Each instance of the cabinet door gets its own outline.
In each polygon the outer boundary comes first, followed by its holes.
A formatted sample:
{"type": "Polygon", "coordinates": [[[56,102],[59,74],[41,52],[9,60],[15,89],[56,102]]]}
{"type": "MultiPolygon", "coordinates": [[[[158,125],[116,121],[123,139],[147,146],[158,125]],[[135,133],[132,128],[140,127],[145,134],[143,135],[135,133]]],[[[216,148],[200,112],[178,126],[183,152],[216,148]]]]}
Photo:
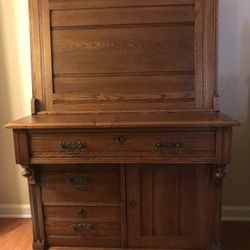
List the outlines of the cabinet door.
{"type": "Polygon", "coordinates": [[[208,243],[209,227],[209,202],[210,178],[209,167],[200,165],[194,166],[165,166],[161,165],[149,166],[130,165],[127,169],[127,196],[128,246],[132,248],[139,248],[143,247],[156,248],[186,248],[205,249],[208,243]]]}

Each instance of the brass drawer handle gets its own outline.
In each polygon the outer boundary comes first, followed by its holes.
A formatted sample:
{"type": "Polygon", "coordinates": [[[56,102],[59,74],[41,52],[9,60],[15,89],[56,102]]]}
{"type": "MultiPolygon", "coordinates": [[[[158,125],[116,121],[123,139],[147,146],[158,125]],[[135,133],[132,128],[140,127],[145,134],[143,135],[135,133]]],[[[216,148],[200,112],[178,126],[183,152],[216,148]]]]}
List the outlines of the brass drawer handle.
{"type": "Polygon", "coordinates": [[[95,224],[88,224],[76,223],[71,225],[71,229],[76,233],[82,234],[90,232],[94,230],[95,230],[95,224]]]}
{"type": "Polygon", "coordinates": [[[61,142],[57,145],[64,151],[65,154],[80,154],[82,149],[87,147],[87,144],[86,143],[78,142],[61,142]]]}
{"type": "Polygon", "coordinates": [[[69,177],[69,181],[73,187],[74,187],[78,190],[82,191],[87,190],[88,187],[91,182],[91,180],[89,176],[80,176],[76,175],[76,176],[69,177]]]}
{"type": "Polygon", "coordinates": [[[180,150],[183,145],[181,142],[179,142],[167,140],[168,141],[157,141],[155,142],[155,146],[156,146],[158,150],[162,151],[165,150],[171,152],[176,152],[180,150]]]}

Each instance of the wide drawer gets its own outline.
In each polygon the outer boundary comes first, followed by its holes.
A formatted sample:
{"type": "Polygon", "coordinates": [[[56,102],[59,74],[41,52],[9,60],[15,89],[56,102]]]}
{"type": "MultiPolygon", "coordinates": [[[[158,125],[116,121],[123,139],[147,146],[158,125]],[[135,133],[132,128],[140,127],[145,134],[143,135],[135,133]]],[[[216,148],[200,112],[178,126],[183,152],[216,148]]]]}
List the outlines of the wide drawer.
{"type": "Polygon", "coordinates": [[[216,154],[216,134],[215,130],[207,130],[203,131],[191,130],[186,131],[155,131],[129,132],[125,131],[113,132],[63,132],[29,133],[31,163],[49,163],[51,162],[57,163],[98,162],[117,162],[121,163],[138,162],[177,162],[215,162],[216,154]]]}
{"type": "Polygon", "coordinates": [[[84,203],[103,204],[107,203],[116,204],[120,204],[120,168],[116,165],[111,165],[107,166],[103,165],[98,166],[92,165],[76,165],[72,166],[68,165],[55,167],[47,165],[47,166],[41,168],[40,176],[42,197],[43,205],[55,205],[75,203],[83,204],[84,203]]]}

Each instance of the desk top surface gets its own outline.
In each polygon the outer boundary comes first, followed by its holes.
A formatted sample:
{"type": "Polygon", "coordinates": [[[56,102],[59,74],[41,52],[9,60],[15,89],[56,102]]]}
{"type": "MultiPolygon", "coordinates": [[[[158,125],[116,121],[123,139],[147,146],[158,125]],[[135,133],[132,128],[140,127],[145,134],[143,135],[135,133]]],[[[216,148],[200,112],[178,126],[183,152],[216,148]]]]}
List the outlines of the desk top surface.
{"type": "Polygon", "coordinates": [[[62,128],[66,129],[73,128],[126,128],[161,127],[227,127],[240,125],[237,121],[222,113],[216,112],[202,112],[196,111],[194,112],[158,112],[136,113],[99,113],[93,114],[71,115],[38,115],[28,116],[5,125],[6,128],[17,129],[51,129],[62,128]]]}

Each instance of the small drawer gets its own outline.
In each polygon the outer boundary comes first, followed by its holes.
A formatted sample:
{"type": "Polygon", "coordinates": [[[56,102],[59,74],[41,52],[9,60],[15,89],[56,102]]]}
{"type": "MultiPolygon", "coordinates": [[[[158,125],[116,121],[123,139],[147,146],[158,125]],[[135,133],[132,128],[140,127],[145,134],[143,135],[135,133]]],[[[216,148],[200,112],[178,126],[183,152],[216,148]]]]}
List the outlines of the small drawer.
{"type": "Polygon", "coordinates": [[[72,219],[74,218],[66,220],[45,220],[45,228],[47,239],[47,243],[49,247],[58,246],[65,247],[63,246],[78,247],[82,246],[89,247],[101,247],[104,242],[107,247],[121,247],[121,223],[119,222],[87,221],[72,219]]]}
{"type": "Polygon", "coordinates": [[[40,178],[41,182],[42,200],[44,204],[53,204],[84,203],[120,203],[120,169],[117,165],[103,166],[98,166],[94,165],[90,166],[84,165],[77,165],[73,166],[68,165],[64,166],[58,167],[47,166],[41,168],[40,178]]]}
{"type": "Polygon", "coordinates": [[[120,206],[108,207],[85,206],[44,206],[43,210],[44,212],[44,217],[47,219],[58,219],[62,218],[67,219],[65,218],[70,219],[74,218],[76,220],[103,221],[104,222],[118,222],[122,219],[121,218],[120,206]]]}
{"type": "Polygon", "coordinates": [[[170,130],[172,131],[150,131],[132,132],[120,131],[116,133],[106,132],[87,132],[83,133],[79,132],[63,133],[48,133],[44,134],[30,133],[31,163],[47,163],[51,162],[58,163],[64,162],[75,163],[117,162],[121,163],[142,162],[151,162],[155,163],[160,162],[162,163],[167,162],[176,163],[180,162],[191,163],[197,162],[202,163],[209,163],[215,162],[216,154],[216,133],[214,129],[201,131],[188,129],[187,131],[170,130]]]}
{"type": "Polygon", "coordinates": [[[47,234],[68,235],[82,236],[91,237],[97,236],[101,237],[110,236],[121,236],[121,227],[120,222],[107,222],[99,221],[101,222],[96,221],[80,220],[73,219],[71,220],[46,220],[45,222],[45,226],[47,234]]]}

